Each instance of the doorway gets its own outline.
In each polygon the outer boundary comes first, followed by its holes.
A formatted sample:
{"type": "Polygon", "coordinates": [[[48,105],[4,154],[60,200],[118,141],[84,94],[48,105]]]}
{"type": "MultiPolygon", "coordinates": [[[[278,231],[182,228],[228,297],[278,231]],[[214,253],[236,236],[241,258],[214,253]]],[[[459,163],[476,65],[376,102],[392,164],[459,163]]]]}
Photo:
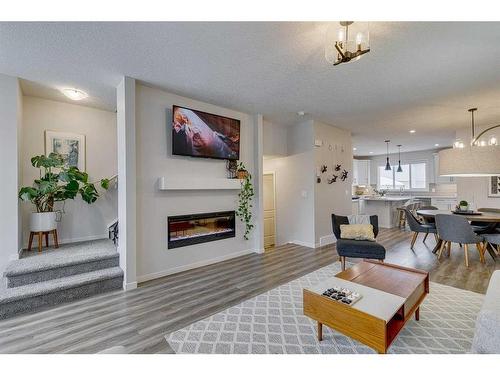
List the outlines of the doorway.
{"type": "Polygon", "coordinates": [[[273,249],[276,244],[276,202],[275,179],[275,173],[273,172],[263,173],[263,204],[264,216],[263,214],[264,222],[264,247],[265,251],[273,249]]]}

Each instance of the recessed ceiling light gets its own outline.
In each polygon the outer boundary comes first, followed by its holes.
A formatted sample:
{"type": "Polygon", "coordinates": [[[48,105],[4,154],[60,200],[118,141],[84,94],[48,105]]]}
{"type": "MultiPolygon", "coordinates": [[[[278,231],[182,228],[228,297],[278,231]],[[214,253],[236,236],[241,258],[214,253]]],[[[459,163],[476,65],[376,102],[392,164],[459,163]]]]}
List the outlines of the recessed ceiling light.
{"type": "Polygon", "coordinates": [[[356,151],[358,149],[355,147],[353,147],[353,151],[356,151]]]}
{"type": "Polygon", "coordinates": [[[413,133],[417,132],[414,130],[410,130],[409,132],[413,134],[413,133]]]}
{"type": "Polygon", "coordinates": [[[373,154],[373,151],[370,151],[369,154],[373,154]]]}
{"type": "Polygon", "coordinates": [[[298,110],[297,115],[301,116],[304,116],[305,115],[305,111],[299,111],[298,110]]]}
{"type": "Polygon", "coordinates": [[[440,145],[437,143],[433,146],[438,147],[440,145]]]}
{"type": "Polygon", "coordinates": [[[88,94],[81,90],[80,90],[73,88],[66,88],[61,90],[63,94],[67,97],[72,100],[78,101],[84,99],[88,97],[88,94]]]}

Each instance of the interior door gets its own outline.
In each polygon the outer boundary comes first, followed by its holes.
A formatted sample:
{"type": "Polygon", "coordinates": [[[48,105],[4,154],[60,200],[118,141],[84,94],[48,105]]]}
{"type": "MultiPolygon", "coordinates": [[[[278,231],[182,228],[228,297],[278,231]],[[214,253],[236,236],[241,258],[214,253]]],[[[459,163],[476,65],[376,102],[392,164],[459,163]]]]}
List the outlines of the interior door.
{"type": "Polygon", "coordinates": [[[276,226],[275,197],[275,183],[273,174],[264,174],[263,179],[263,196],[264,218],[264,246],[266,250],[275,246],[276,235],[275,231],[276,226]]]}

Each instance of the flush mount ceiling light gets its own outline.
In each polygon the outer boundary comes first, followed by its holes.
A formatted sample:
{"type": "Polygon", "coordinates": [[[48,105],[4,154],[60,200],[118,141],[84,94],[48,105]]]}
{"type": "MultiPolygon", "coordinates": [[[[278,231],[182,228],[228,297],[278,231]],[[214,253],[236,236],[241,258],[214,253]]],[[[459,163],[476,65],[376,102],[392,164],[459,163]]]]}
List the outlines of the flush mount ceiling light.
{"type": "Polygon", "coordinates": [[[387,171],[391,170],[391,168],[389,160],[389,144],[390,140],[385,140],[387,149],[386,159],[386,163],[385,170],[387,171]]]}
{"type": "Polygon", "coordinates": [[[398,167],[396,171],[397,172],[403,172],[403,170],[401,166],[401,149],[402,145],[397,145],[399,154],[398,167]]]}
{"type": "Polygon", "coordinates": [[[475,130],[474,113],[478,108],[472,108],[467,111],[471,112],[471,143],[466,145],[462,140],[458,139],[453,143],[453,148],[439,151],[439,170],[441,176],[470,177],[500,175],[500,149],[496,136],[491,136],[488,141],[480,138],[493,129],[500,127],[500,124],[489,127],[483,131],[477,136],[475,136],[475,130]]]}
{"type": "Polygon", "coordinates": [[[340,21],[340,28],[336,30],[334,27],[330,27],[327,33],[327,37],[325,47],[325,57],[327,61],[335,66],[339,64],[359,60],[363,54],[370,52],[369,41],[369,31],[362,29],[363,24],[358,22],[355,26],[353,21],[340,21]]]}
{"type": "Polygon", "coordinates": [[[72,100],[78,101],[84,99],[88,97],[88,94],[81,90],[80,90],[73,88],[66,88],[61,90],[63,94],[67,97],[72,100]]]}

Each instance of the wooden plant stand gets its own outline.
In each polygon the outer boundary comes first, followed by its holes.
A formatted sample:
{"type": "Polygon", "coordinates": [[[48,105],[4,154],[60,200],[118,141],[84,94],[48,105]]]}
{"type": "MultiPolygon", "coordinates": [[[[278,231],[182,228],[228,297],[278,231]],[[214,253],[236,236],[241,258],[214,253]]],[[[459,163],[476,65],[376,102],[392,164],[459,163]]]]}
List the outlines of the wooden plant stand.
{"type": "Polygon", "coordinates": [[[28,248],[28,251],[31,251],[34,236],[38,236],[38,252],[42,253],[42,249],[43,237],[45,237],[46,248],[47,247],[49,247],[49,234],[52,234],[55,248],[58,248],[59,246],[58,242],[57,229],[50,231],[33,232],[32,230],[30,233],[28,248]]]}

